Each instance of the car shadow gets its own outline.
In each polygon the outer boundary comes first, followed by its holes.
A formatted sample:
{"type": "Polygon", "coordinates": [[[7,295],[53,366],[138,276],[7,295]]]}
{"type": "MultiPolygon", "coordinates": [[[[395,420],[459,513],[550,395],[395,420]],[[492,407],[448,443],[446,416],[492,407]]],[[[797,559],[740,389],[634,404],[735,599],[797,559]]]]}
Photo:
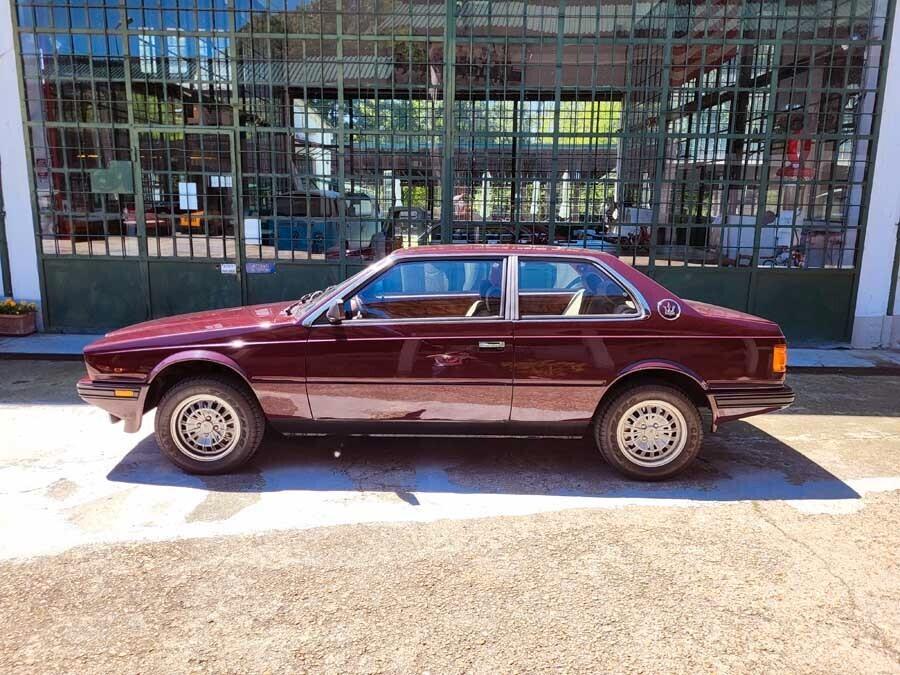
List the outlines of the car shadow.
{"type": "Polygon", "coordinates": [[[417,493],[437,493],[564,496],[720,501],[761,500],[827,500],[860,498],[858,493],[837,477],[778,439],[745,422],[736,422],[706,437],[699,459],[677,478],[658,483],[640,483],[623,478],[604,463],[588,441],[579,439],[412,437],[268,437],[251,464],[241,472],[223,476],[191,476],[174,467],[162,455],[152,435],[139,442],[108,475],[109,480],[123,483],[190,487],[225,492],[332,491],[390,492],[412,505],[418,505],[417,493]]]}

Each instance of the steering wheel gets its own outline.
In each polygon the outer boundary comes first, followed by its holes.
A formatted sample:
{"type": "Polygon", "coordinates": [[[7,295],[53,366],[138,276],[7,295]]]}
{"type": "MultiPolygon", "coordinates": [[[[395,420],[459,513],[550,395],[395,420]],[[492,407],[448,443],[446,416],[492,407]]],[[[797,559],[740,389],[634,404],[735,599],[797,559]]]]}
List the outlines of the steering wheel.
{"type": "Polygon", "coordinates": [[[358,318],[362,319],[377,318],[391,318],[385,311],[376,308],[374,309],[366,306],[361,294],[357,294],[351,298],[350,303],[351,320],[358,318]]]}
{"type": "Polygon", "coordinates": [[[580,276],[573,279],[569,282],[565,288],[565,290],[575,290],[583,287],[583,280],[580,276]]]}
{"type": "Polygon", "coordinates": [[[359,295],[355,295],[349,300],[350,312],[350,319],[365,318],[364,309],[364,305],[359,295]]]}

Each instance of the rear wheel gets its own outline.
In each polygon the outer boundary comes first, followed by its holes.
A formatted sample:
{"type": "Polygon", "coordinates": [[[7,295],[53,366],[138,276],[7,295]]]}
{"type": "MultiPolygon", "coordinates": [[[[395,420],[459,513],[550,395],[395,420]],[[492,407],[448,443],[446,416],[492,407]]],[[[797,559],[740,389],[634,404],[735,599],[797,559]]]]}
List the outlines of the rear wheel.
{"type": "Polygon", "coordinates": [[[616,469],[630,478],[652,481],[671,477],[685,469],[698,455],[702,440],[702,422],[696,406],[681,390],[670,386],[653,384],[634,387],[618,394],[600,413],[593,423],[594,440],[605,459],[616,469]]]}
{"type": "Polygon", "coordinates": [[[185,380],[175,385],[162,397],[157,410],[155,424],[156,437],[163,452],[172,462],[189,473],[204,474],[217,474],[231,472],[248,462],[258,449],[265,432],[265,419],[255,398],[241,386],[224,378],[214,377],[199,377],[185,380]]]}

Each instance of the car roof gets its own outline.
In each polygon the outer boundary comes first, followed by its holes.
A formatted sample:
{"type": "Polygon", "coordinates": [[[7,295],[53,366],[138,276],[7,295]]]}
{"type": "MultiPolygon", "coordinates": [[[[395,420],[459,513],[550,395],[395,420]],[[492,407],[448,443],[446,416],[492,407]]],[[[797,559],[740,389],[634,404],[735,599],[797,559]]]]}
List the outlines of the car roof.
{"type": "Polygon", "coordinates": [[[523,244],[442,244],[405,248],[394,251],[391,255],[397,258],[414,258],[420,255],[445,255],[462,256],[475,254],[520,255],[534,256],[547,255],[569,255],[607,260],[616,258],[608,253],[580,247],[569,247],[523,244]]]}

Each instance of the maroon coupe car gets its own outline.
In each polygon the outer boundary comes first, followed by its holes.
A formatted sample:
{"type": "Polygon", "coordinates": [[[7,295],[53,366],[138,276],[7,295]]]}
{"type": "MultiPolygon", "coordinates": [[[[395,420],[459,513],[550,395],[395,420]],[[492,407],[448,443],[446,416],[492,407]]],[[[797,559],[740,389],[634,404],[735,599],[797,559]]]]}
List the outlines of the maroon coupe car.
{"type": "Polygon", "coordinates": [[[710,408],[712,431],[719,423],[783,408],[793,403],[794,393],[785,385],[786,343],[779,326],[765,319],[679,297],[616,258],[600,252],[555,247],[451,245],[407,249],[396,252],[344,282],[296,301],[203,312],[151,321],[112,332],[84,349],[88,375],[77,384],[81,398],[107,411],[130,432],[138,431],[144,414],[156,407],[155,432],[162,451],[185,471],[208,474],[234,471],[256,453],[268,425],[286,434],[338,434],[589,435],[607,462],[629,477],[651,480],[673,476],[692,462],[700,450],[702,435],[700,408],[710,408]]]}

